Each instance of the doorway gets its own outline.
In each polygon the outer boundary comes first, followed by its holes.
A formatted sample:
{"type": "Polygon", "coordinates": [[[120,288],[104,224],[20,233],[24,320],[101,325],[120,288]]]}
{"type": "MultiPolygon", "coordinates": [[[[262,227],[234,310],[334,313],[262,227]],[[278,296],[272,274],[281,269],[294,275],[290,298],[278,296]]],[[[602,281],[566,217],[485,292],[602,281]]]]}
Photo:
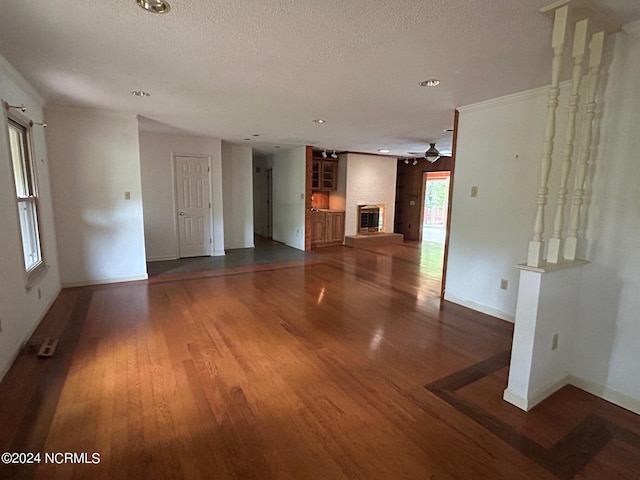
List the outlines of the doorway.
{"type": "Polygon", "coordinates": [[[451,171],[434,171],[423,173],[422,201],[420,234],[423,256],[422,260],[428,274],[439,278],[443,272],[444,250],[447,234],[447,225],[451,171]]]}

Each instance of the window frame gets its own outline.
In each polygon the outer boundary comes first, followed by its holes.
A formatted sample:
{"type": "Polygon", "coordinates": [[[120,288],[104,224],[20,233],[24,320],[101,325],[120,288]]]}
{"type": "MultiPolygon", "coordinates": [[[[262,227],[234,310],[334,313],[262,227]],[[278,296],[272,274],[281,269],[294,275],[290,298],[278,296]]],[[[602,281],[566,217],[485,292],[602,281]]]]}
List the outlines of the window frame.
{"type": "Polygon", "coordinates": [[[25,283],[28,290],[45,274],[47,267],[44,255],[41,234],[41,225],[39,196],[36,165],[34,155],[32,128],[32,122],[22,116],[7,112],[7,136],[9,151],[9,158],[11,165],[16,205],[17,221],[20,233],[22,262],[25,274],[25,283]],[[11,137],[12,128],[19,133],[22,145],[20,162],[23,172],[16,174],[14,154],[11,137]],[[28,241],[30,250],[34,244],[38,259],[28,266],[25,254],[25,245],[28,241]],[[22,177],[20,186],[26,195],[20,195],[18,186],[19,176],[22,177]],[[24,217],[22,211],[25,205],[29,205],[28,212],[24,217]],[[25,230],[32,232],[26,240],[24,234],[25,230]],[[31,225],[26,225],[25,219],[31,221],[31,225]]]}

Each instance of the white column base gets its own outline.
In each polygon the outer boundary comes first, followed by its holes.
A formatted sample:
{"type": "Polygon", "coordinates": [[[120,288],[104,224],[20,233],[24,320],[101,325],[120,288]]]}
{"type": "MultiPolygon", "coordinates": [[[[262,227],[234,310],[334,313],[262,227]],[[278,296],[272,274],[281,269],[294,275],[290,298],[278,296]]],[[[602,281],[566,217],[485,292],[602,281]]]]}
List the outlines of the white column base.
{"type": "Polygon", "coordinates": [[[529,242],[528,254],[527,259],[527,265],[534,267],[541,267],[543,263],[544,245],[544,241],[533,241],[533,240],[529,242]]]}
{"type": "Polygon", "coordinates": [[[577,237],[567,237],[564,248],[564,259],[568,261],[572,261],[576,260],[577,245],[578,239],[577,237]]]}
{"type": "Polygon", "coordinates": [[[562,239],[553,237],[549,239],[548,245],[547,256],[546,262],[556,264],[562,260],[561,250],[562,244],[562,239]]]}

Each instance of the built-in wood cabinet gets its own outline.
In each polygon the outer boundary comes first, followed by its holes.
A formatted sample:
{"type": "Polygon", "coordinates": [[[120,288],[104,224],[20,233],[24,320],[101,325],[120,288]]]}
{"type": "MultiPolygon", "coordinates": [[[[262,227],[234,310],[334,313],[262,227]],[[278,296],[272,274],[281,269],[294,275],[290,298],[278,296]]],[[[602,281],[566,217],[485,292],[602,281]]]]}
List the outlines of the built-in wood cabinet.
{"type": "Polygon", "coordinates": [[[342,244],[344,237],[345,211],[320,210],[311,212],[311,246],[324,246],[342,244]]]}
{"type": "Polygon", "coordinates": [[[338,162],[334,160],[314,159],[312,166],[312,190],[327,191],[337,190],[337,182],[338,162]]]}

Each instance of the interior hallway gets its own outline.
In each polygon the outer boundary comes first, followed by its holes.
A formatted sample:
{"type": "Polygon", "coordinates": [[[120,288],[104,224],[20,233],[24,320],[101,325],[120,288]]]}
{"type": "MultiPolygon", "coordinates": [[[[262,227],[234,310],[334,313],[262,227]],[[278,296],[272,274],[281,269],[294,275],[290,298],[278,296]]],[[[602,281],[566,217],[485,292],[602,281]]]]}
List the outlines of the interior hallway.
{"type": "Polygon", "coordinates": [[[203,272],[183,272],[181,277],[64,290],[32,338],[33,345],[50,336],[61,338],[55,357],[39,360],[27,347],[0,385],[0,452],[98,452],[100,464],[0,465],[0,478],[34,478],[277,479],[481,479],[613,479],[636,478],[640,457],[640,417],[572,387],[566,387],[527,414],[501,400],[507,377],[512,324],[448,303],[439,309],[439,283],[422,261],[423,249],[416,243],[363,250],[335,247],[317,250],[315,261],[221,270],[215,277],[203,272]]]}

